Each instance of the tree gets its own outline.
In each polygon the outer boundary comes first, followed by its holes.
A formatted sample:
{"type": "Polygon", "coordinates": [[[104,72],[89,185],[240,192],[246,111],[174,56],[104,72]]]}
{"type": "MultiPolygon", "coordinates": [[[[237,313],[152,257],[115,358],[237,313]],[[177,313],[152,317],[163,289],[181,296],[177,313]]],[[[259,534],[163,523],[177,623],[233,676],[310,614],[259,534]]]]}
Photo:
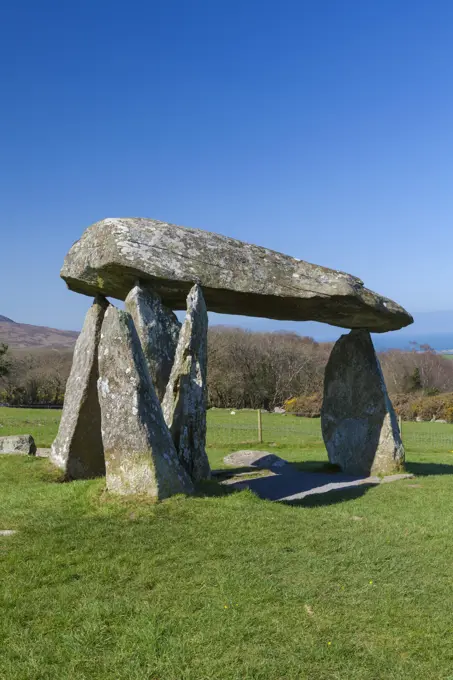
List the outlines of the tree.
{"type": "Polygon", "coordinates": [[[423,387],[420,370],[418,366],[413,369],[413,371],[409,377],[409,391],[414,392],[420,391],[423,387]]]}
{"type": "Polygon", "coordinates": [[[6,355],[8,351],[8,345],[4,344],[5,343],[0,343],[0,377],[8,375],[10,367],[10,363],[6,355]]]}

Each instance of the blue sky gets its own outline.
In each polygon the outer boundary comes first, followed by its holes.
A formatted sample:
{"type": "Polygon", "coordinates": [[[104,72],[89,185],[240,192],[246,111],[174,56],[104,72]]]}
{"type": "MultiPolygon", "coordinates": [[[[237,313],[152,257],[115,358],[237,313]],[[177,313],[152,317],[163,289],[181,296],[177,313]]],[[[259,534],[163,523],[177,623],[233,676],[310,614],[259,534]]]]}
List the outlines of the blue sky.
{"type": "Polygon", "coordinates": [[[58,274],[65,253],[88,225],[106,216],[146,216],[229,235],[360,276],[366,285],[400,302],[412,312],[453,309],[451,267],[453,247],[453,90],[451,72],[453,53],[453,2],[436,0],[279,0],[206,0],[108,1],[4,0],[0,10],[1,118],[0,313],[22,322],[78,329],[90,300],[67,291],[58,274]]]}

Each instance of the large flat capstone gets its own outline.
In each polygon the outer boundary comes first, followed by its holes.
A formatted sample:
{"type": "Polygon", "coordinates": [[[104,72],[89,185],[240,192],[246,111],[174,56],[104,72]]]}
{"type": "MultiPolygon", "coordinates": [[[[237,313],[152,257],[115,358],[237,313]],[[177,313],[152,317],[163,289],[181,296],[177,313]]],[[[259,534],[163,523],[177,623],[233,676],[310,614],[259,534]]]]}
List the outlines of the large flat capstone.
{"type": "Polygon", "coordinates": [[[315,320],[346,328],[365,328],[375,333],[399,329],[412,323],[412,317],[398,304],[365,288],[361,280],[351,275],[306,262],[274,251],[217,234],[143,218],[109,218],[93,224],[71,248],[65,259],[61,274],[70,289],[90,296],[97,293],[124,300],[138,279],[149,283],[168,308],[176,310],[185,309],[187,295],[195,281],[202,286],[208,310],[223,313],[263,317],[284,320],[315,320]]]}
{"type": "Polygon", "coordinates": [[[345,474],[356,475],[386,475],[401,471],[404,465],[405,454],[395,413],[386,388],[379,361],[375,353],[371,338],[368,331],[352,331],[347,335],[342,335],[334,346],[326,368],[324,386],[324,395],[321,416],[322,432],[330,462],[339,465],[345,474]]]}
{"type": "Polygon", "coordinates": [[[99,372],[98,389],[102,420],[102,435],[105,459],[107,488],[116,494],[143,494],[160,499],[179,493],[193,493],[193,483],[179,462],[171,435],[165,423],[160,404],[155,393],[140,341],[130,315],[111,306],[105,314],[99,348],[99,372]]]}

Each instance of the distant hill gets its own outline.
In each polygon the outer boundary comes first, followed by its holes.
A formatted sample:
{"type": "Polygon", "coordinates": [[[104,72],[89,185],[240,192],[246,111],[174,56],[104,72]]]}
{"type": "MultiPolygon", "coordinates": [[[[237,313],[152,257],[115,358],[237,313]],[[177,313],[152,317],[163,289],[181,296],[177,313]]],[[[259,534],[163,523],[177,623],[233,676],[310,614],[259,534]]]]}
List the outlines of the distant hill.
{"type": "Polygon", "coordinates": [[[0,315],[0,343],[6,343],[11,349],[28,348],[41,348],[72,349],[79,334],[74,331],[66,331],[45,327],[18,323],[4,316],[0,315]]]}

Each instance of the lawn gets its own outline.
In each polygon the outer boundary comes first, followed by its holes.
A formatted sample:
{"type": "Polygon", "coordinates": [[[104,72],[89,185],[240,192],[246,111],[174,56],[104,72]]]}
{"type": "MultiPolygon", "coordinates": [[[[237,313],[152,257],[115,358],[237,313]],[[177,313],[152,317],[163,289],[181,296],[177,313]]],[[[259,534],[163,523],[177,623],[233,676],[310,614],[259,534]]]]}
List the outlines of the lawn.
{"type": "MultiPolygon", "coordinates": [[[[104,493],[102,480],[61,484],[47,460],[0,455],[0,529],[17,529],[17,535],[0,537],[1,631],[0,679],[5,680],[212,680],[248,679],[285,680],[370,680],[413,678],[453,679],[453,661],[451,595],[453,584],[453,425],[404,423],[409,465],[418,479],[354,490],[349,494],[312,497],[296,506],[265,502],[246,491],[227,494],[212,481],[194,498],[177,497],[156,505],[143,500],[117,500],[104,493]]],[[[259,446],[311,468],[327,460],[317,422],[289,416],[263,415],[264,444],[259,446]]],[[[254,412],[210,411],[208,449],[213,466],[218,467],[225,453],[245,446],[257,448],[254,412]]],[[[58,426],[59,412],[0,409],[1,434],[31,432],[40,446],[49,446],[58,426]]]]}

